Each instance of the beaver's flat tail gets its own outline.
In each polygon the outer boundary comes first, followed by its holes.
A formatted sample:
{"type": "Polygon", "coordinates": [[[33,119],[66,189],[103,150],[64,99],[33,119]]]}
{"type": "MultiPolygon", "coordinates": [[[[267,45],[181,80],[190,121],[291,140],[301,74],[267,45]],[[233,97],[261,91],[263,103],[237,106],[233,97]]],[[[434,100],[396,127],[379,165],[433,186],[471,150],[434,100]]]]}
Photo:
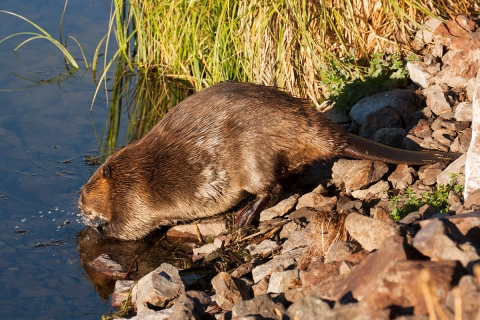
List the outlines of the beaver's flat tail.
{"type": "Polygon", "coordinates": [[[458,158],[462,154],[431,151],[412,151],[390,147],[349,133],[347,147],[343,150],[342,155],[345,156],[359,159],[376,160],[394,164],[401,164],[422,165],[435,162],[450,162],[458,158]]]}

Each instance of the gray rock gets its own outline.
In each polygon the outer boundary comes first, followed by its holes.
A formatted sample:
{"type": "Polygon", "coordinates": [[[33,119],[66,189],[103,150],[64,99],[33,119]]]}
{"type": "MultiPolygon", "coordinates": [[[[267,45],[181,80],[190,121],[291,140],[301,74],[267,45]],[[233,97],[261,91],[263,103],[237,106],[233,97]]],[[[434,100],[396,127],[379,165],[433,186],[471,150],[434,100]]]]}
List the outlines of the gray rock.
{"type": "Polygon", "coordinates": [[[435,164],[431,164],[420,167],[420,168],[418,172],[419,179],[422,180],[423,184],[428,186],[432,185],[436,183],[437,177],[442,171],[445,168],[446,164],[442,163],[433,163],[435,164]]]}
{"type": "Polygon", "coordinates": [[[386,92],[379,93],[363,99],[353,106],[349,114],[358,124],[363,124],[365,120],[368,115],[377,111],[387,106],[391,105],[392,99],[398,97],[406,101],[409,97],[411,98],[416,94],[411,90],[394,90],[386,92]]]}
{"type": "MultiPolygon", "coordinates": [[[[173,307],[171,308],[156,311],[149,313],[139,314],[129,319],[132,320],[169,320],[169,318],[173,311],[173,307]]],[[[116,320],[120,320],[118,319],[113,319],[116,320]]],[[[125,318],[120,318],[123,319],[125,318]]]]}
{"type": "Polygon", "coordinates": [[[260,295],[250,300],[238,302],[232,309],[232,318],[239,317],[243,317],[251,315],[258,315],[264,318],[281,320],[285,311],[283,304],[274,301],[267,295],[260,295]]]}
{"type": "Polygon", "coordinates": [[[299,269],[294,269],[292,270],[280,271],[272,273],[269,280],[268,291],[270,293],[282,293],[287,291],[292,285],[292,281],[299,279],[299,269]]]}
{"type": "Polygon", "coordinates": [[[149,305],[154,307],[163,308],[169,307],[176,298],[185,291],[184,285],[179,275],[177,268],[164,262],[160,267],[141,278],[133,288],[132,293],[132,302],[137,310],[137,314],[148,313],[155,312],[149,308],[149,305]]]}
{"type": "Polygon", "coordinates": [[[340,261],[344,260],[354,253],[358,252],[362,249],[359,244],[351,241],[341,241],[332,244],[328,250],[324,262],[325,264],[336,261],[340,261]]]}
{"type": "Polygon", "coordinates": [[[455,119],[458,121],[470,121],[470,123],[473,119],[473,108],[472,103],[471,101],[467,101],[465,102],[461,102],[456,106],[455,113],[455,119]]]}
{"type": "Polygon", "coordinates": [[[288,213],[294,208],[297,203],[299,196],[299,194],[294,194],[288,198],[283,200],[278,203],[273,207],[267,209],[261,212],[260,215],[259,221],[265,221],[270,220],[276,217],[281,217],[288,213]]]}
{"type": "Polygon", "coordinates": [[[354,160],[340,159],[333,164],[332,171],[332,180],[339,188],[344,184],[347,194],[353,190],[358,190],[368,186],[380,180],[387,171],[388,173],[388,166],[384,163],[379,161],[361,160],[354,160]]]}
{"type": "Polygon", "coordinates": [[[422,88],[424,88],[428,87],[431,81],[430,79],[434,76],[433,75],[427,71],[427,67],[426,64],[420,61],[409,61],[411,62],[407,62],[407,68],[409,72],[410,76],[410,79],[417,85],[422,88]]]}
{"type": "Polygon", "coordinates": [[[378,198],[383,199],[388,197],[387,191],[390,189],[390,184],[386,181],[379,181],[367,189],[365,190],[355,190],[351,192],[351,194],[354,198],[366,201],[368,201],[374,198],[378,198]]]}
{"type": "Polygon", "coordinates": [[[277,258],[278,256],[265,263],[255,267],[252,271],[252,276],[255,283],[257,283],[261,280],[267,276],[269,276],[274,272],[276,272],[291,269],[296,265],[295,259],[289,257],[283,258],[277,258]]]}
{"type": "Polygon", "coordinates": [[[323,319],[324,314],[331,310],[330,306],[326,301],[307,295],[306,297],[300,300],[293,304],[286,310],[285,314],[284,319],[323,319]]]}
{"type": "Polygon", "coordinates": [[[454,175],[457,180],[457,182],[463,185],[464,183],[464,176],[462,175],[464,171],[466,156],[466,154],[464,154],[453,162],[448,165],[441,173],[437,175],[436,180],[437,185],[449,185],[452,181],[452,175],[454,175]]]}
{"type": "Polygon", "coordinates": [[[417,41],[418,45],[421,46],[432,42],[434,38],[434,34],[433,33],[437,27],[441,24],[441,21],[435,18],[432,18],[432,17],[427,19],[423,25],[426,28],[420,28],[415,35],[415,41],[417,41]]]}
{"type": "Polygon", "coordinates": [[[279,248],[279,246],[275,241],[267,239],[267,240],[262,241],[261,243],[257,245],[253,244],[247,246],[245,249],[249,251],[251,255],[265,255],[270,253],[278,248],[279,248]]]}
{"type": "Polygon", "coordinates": [[[468,239],[461,234],[454,224],[445,219],[435,219],[419,231],[414,238],[412,244],[419,252],[435,261],[458,260],[466,267],[471,262],[480,259],[480,257],[476,251],[475,247],[470,243],[468,239]]]}
{"type": "Polygon", "coordinates": [[[427,99],[426,101],[427,105],[432,111],[434,113],[439,116],[443,114],[448,112],[452,112],[452,109],[450,105],[447,101],[442,91],[436,91],[427,95],[427,99]]]}
{"type": "Polygon", "coordinates": [[[284,242],[282,250],[282,254],[300,248],[304,248],[308,247],[311,243],[312,242],[311,238],[307,235],[306,229],[302,229],[302,230],[292,232],[292,233],[288,239],[284,242]]]}
{"type": "Polygon", "coordinates": [[[210,298],[205,292],[197,291],[188,291],[180,295],[176,301],[171,314],[168,320],[200,320],[205,313],[205,310],[210,302],[210,298]]]}
{"type": "Polygon", "coordinates": [[[423,140],[420,144],[421,147],[425,149],[442,151],[443,152],[448,152],[448,147],[447,147],[434,139],[432,137],[428,137],[424,139],[423,140]]]}
{"type": "Polygon", "coordinates": [[[417,137],[413,135],[408,134],[404,139],[402,145],[405,149],[410,150],[417,151],[423,149],[419,146],[423,143],[423,139],[417,137]]]}
{"type": "Polygon", "coordinates": [[[390,181],[395,189],[404,189],[409,186],[413,183],[413,177],[415,173],[416,173],[414,169],[410,167],[406,164],[399,164],[394,172],[388,177],[388,181],[390,181]]]}
{"type": "Polygon", "coordinates": [[[370,251],[377,249],[381,246],[385,239],[393,235],[397,235],[401,233],[398,227],[389,224],[385,222],[367,217],[357,213],[350,213],[345,220],[345,227],[349,233],[365,250],[370,251]]]}
{"type": "Polygon", "coordinates": [[[231,310],[234,305],[239,302],[243,300],[250,299],[251,297],[249,292],[250,288],[246,283],[239,279],[231,277],[228,273],[224,272],[220,272],[213,278],[211,282],[216,294],[216,302],[222,309],[226,311],[231,310]]]}
{"type": "Polygon", "coordinates": [[[448,147],[452,144],[457,134],[453,131],[448,129],[441,129],[433,132],[432,137],[434,139],[444,145],[448,147]]]}
{"type": "Polygon", "coordinates": [[[122,305],[127,299],[130,293],[131,288],[135,281],[131,280],[117,280],[115,283],[114,291],[112,295],[112,307],[119,308],[122,306],[122,305]]]}
{"type": "Polygon", "coordinates": [[[385,107],[366,116],[366,117],[360,129],[359,134],[361,136],[368,139],[373,140],[376,132],[382,128],[390,128],[395,127],[400,128],[402,123],[400,115],[397,111],[390,107],[385,107]]]}
{"type": "Polygon", "coordinates": [[[323,195],[318,193],[311,192],[306,194],[299,198],[298,203],[296,207],[297,210],[301,208],[306,207],[312,208],[323,211],[332,211],[335,206],[337,201],[337,197],[327,197],[323,195]]]}
{"type": "Polygon", "coordinates": [[[462,132],[456,137],[454,141],[450,147],[450,151],[452,152],[459,153],[465,153],[467,152],[470,145],[472,134],[472,130],[473,129],[469,128],[462,132]]]}
{"type": "Polygon", "coordinates": [[[376,131],[373,138],[374,141],[382,144],[397,148],[401,148],[404,138],[408,135],[404,128],[381,128],[376,131]]]}
{"type": "Polygon", "coordinates": [[[227,232],[225,225],[225,220],[217,218],[213,218],[202,221],[196,225],[192,223],[193,224],[178,225],[171,227],[167,232],[167,237],[175,239],[189,239],[196,240],[198,239],[197,230],[197,225],[201,234],[205,239],[209,237],[213,238],[227,232]]]}
{"type": "Polygon", "coordinates": [[[203,255],[207,255],[213,252],[218,249],[217,246],[212,243],[201,246],[202,247],[197,248],[194,248],[193,251],[193,255],[195,259],[195,256],[203,255]]]}

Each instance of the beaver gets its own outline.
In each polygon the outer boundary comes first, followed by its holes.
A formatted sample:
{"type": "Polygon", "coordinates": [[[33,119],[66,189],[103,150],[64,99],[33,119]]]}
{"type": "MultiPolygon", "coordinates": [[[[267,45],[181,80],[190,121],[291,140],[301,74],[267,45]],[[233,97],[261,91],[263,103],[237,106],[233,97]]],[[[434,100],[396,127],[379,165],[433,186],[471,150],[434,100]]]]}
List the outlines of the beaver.
{"type": "Polygon", "coordinates": [[[212,86],[185,99],[170,111],[148,134],[112,155],[98,169],[82,188],[78,207],[85,217],[106,222],[103,230],[107,236],[127,240],[140,239],[159,226],[172,224],[180,220],[191,220],[215,215],[230,210],[247,198],[247,203],[237,214],[236,228],[250,225],[260,212],[274,203],[291,178],[303,173],[314,161],[344,156],[395,163],[422,164],[433,161],[453,160],[459,155],[439,152],[415,152],[392,148],[352,135],[317,111],[307,100],[294,97],[287,93],[271,87],[249,83],[227,81],[212,86]]]}

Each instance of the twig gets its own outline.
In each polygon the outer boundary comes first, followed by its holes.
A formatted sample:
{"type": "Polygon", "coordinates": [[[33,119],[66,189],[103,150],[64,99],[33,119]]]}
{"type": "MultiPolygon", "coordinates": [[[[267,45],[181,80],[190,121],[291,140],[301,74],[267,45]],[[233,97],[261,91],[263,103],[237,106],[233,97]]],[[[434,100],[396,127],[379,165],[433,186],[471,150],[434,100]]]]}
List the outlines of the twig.
{"type": "Polygon", "coordinates": [[[127,271],[124,277],[124,280],[127,280],[130,272],[134,264],[136,263],[136,267],[138,271],[138,262],[137,260],[139,256],[138,253],[134,258],[134,259],[127,271]]]}

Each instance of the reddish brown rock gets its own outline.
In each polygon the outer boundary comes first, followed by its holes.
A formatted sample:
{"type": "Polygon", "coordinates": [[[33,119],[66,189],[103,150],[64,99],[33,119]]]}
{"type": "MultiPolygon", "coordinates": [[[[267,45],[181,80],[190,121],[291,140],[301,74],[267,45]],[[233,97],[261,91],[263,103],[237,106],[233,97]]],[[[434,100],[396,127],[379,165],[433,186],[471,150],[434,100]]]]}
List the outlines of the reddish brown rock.
{"type": "Polygon", "coordinates": [[[231,277],[228,273],[224,272],[220,272],[213,278],[211,282],[214,289],[216,293],[216,299],[217,303],[222,309],[226,311],[231,310],[234,305],[240,301],[250,299],[251,297],[249,293],[250,288],[241,280],[236,278],[231,277]]]}
{"type": "Polygon", "coordinates": [[[422,286],[431,292],[431,295],[441,304],[445,303],[446,298],[450,289],[457,284],[459,280],[466,272],[458,261],[443,261],[439,262],[427,261],[399,261],[390,267],[386,271],[379,275],[372,285],[372,290],[362,299],[361,304],[374,316],[382,313],[383,310],[393,305],[399,308],[413,309],[413,315],[427,315],[428,311],[425,302],[425,297],[422,291],[422,286]],[[425,269],[429,277],[425,279],[425,274],[421,274],[425,269]]]}
{"type": "Polygon", "coordinates": [[[393,187],[397,189],[404,189],[413,183],[413,179],[415,172],[415,170],[407,165],[408,164],[399,164],[393,173],[388,177],[388,181],[392,182],[393,187]]]}
{"type": "Polygon", "coordinates": [[[321,194],[311,192],[306,194],[299,198],[298,203],[296,207],[297,210],[301,208],[307,207],[322,211],[332,211],[335,206],[337,201],[337,197],[327,197],[321,194]]]}
{"type": "Polygon", "coordinates": [[[360,301],[373,292],[377,286],[377,282],[381,280],[389,269],[397,264],[401,261],[406,261],[410,253],[408,245],[403,237],[395,235],[386,239],[381,247],[375,252],[371,254],[366,258],[355,268],[351,272],[347,277],[336,285],[332,295],[336,300],[340,300],[350,295],[355,299],[360,301]]]}
{"type": "Polygon", "coordinates": [[[384,163],[379,161],[361,160],[353,160],[341,159],[336,161],[332,168],[332,181],[338,186],[344,185],[347,193],[353,190],[358,190],[368,186],[378,181],[388,170],[388,166],[384,163]]]}

